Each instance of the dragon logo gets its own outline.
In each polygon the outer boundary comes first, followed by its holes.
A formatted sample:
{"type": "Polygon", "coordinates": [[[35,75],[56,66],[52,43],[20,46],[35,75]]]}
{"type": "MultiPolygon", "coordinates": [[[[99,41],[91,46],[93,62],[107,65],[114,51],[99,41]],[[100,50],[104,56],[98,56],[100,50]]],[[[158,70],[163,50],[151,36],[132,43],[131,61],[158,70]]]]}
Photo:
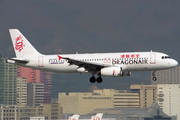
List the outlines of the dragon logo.
{"type": "Polygon", "coordinates": [[[20,53],[21,51],[25,45],[24,44],[22,38],[23,40],[23,36],[21,34],[20,36],[16,38],[15,47],[16,50],[19,50],[20,53]]]}
{"type": "Polygon", "coordinates": [[[100,118],[98,117],[94,117],[93,120],[100,120],[100,118]]]}

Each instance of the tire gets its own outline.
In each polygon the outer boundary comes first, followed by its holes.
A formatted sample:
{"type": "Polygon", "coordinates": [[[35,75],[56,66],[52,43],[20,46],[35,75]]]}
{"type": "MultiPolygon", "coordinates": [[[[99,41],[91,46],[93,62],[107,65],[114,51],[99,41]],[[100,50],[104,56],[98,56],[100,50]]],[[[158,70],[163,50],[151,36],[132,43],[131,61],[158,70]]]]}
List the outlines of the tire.
{"type": "Polygon", "coordinates": [[[97,79],[97,82],[100,83],[104,80],[99,76],[97,79]]]}
{"type": "Polygon", "coordinates": [[[96,82],[96,78],[93,76],[89,79],[91,83],[95,83],[96,82]]]}
{"type": "Polygon", "coordinates": [[[154,76],[152,80],[155,81],[158,79],[155,77],[154,76]]]}

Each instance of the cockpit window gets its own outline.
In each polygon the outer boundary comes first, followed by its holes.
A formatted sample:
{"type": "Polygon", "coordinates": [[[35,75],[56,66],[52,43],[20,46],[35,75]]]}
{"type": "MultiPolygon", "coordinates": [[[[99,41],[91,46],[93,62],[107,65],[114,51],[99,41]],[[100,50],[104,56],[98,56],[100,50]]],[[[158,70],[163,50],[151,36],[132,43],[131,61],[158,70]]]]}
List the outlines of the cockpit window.
{"type": "Polygon", "coordinates": [[[172,57],[168,56],[162,56],[162,59],[170,59],[172,57]]]}

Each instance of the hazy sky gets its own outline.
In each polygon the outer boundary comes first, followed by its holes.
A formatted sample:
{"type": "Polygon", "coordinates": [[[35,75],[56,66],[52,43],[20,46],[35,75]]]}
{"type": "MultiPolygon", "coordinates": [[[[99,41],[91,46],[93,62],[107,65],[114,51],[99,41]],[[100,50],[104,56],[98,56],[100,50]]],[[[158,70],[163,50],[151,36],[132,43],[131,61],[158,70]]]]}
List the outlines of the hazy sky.
{"type": "MultiPolygon", "coordinates": [[[[61,0],[31,0],[27,1],[21,0],[0,0],[0,53],[5,57],[13,57],[15,56],[9,34],[8,29],[13,28],[18,28],[35,47],[38,51],[44,54],[48,54],[73,53],[77,52],[81,53],[98,52],[112,52],[135,51],[150,51],[150,50],[163,52],[168,54],[180,62],[180,11],[180,1],[176,0],[135,0],[61,0]]],[[[87,90],[93,87],[107,88],[105,84],[108,84],[112,81],[107,79],[115,80],[112,78],[104,78],[105,83],[100,84],[90,84],[88,80],[91,75],[77,76],[79,75],[55,74],[52,78],[62,78],[66,81],[59,80],[62,84],[69,84],[72,78],[76,80],[73,85],[78,87],[80,83],[87,86],[87,90]],[[79,82],[76,82],[78,78],[79,82]]],[[[134,80],[141,80],[137,82],[147,82],[150,83],[150,73],[146,73],[145,75],[149,75],[142,78],[140,73],[136,74],[130,78],[122,78],[115,79],[116,84],[120,80],[118,84],[120,84],[125,80],[133,81],[134,80]]],[[[81,91],[85,91],[84,86],[81,91]]],[[[111,88],[117,88],[112,85],[111,88]]],[[[126,83],[130,85],[130,82],[126,83]]]]}

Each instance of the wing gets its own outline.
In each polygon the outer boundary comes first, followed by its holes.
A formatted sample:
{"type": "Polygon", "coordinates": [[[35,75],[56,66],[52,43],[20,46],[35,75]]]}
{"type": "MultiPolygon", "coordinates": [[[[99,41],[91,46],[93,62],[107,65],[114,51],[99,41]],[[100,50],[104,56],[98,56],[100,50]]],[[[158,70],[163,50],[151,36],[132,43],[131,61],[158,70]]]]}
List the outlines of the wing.
{"type": "Polygon", "coordinates": [[[61,57],[64,59],[68,61],[69,65],[76,65],[80,67],[78,68],[83,67],[89,72],[94,71],[98,71],[105,67],[108,67],[112,65],[109,65],[97,63],[90,62],[86,61],[81,61],[76,59],[65,57],[61,57]]]}

